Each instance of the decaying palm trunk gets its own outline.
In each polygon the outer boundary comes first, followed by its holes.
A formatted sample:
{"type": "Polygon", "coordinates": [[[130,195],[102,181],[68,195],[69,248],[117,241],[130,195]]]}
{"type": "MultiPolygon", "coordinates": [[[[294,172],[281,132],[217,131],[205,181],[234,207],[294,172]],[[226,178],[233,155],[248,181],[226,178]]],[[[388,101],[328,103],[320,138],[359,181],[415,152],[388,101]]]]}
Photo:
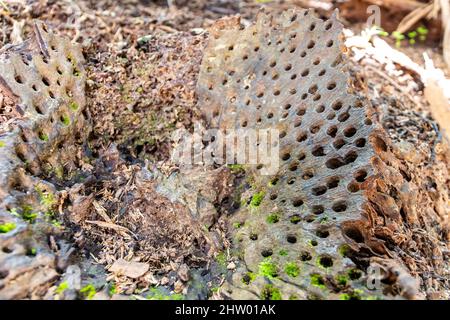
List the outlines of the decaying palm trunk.
{"type": "MultiPolygon", "coordinates": [[[[279,130],[281,166],[275,176],[260,176],[256,167],[253,191],[264,199],[258,208],[243,208],[235,218],[243,227],[235,232],[234,240],[242,255],[244,264],[241,273],[234,274],[230,294],[234,298],[265,296],[280,291],[283,298],[332,298],[358,296],[364,297],[383,296],[383,290],[358,292],[370,278],[350,275],[359,267],[383,264],[403,270],[402,260],[394,248],[408,241],[411,226],[417,225],[425,209],[416,202],[418,189],[410,182],[406,169],[394,155],[389,139],[377,120],[367,99],[359,90],[357,81],[350,76],[344,48],[340,38],[342,27],[335,16],[326,21],[317,18],[310,10],[287,11],[280,16],[261,13],[254,24],[243,29],[237,19],[215,24],[209,45],[206,49],[198,84],[199,102],[211,124],[222,129],[247,128],[275,128],[279,130]],[[251,276],[269,267],[273,269],[271,284],[258,277],[253,283],[251,276]],[[287,270],[298,270],[298,276],[287,270]]],[[[408,275],[409,280],[398,283],[400,287],[397,293],[409,298],[420,298],[418,282],[408,275]]],[[[392,272],[381,268],[380,279],[392,272]]]]}
{"type": "Polygon", "coordinates": [[[89,130],[89,123],[84,113],[85,105],[84,88],[85,82],[84,59],[79,48],[71,44],[69,40],[53,35],[41,22],[36,22],[32,38],[20,45],[8,46],[1,50],[0,67],[0,84],[2,95],[3,109],[13,117],[3,123],[0,132],[0,224],[2,228],[0,234],[0,298],[5,299],[37,297],[43,294],[48,286],[58,278],[58,258],[53,252],[48,243],[49,236],[58,232],[58,228],[53,227],[48,212],[50,203],[44,200],[53,196],[55,188],[52,184],[40,178],[45,172],[62,170],[63,165],[70,156],[71,145],[89,130]]]}
{"type": "MultiPolygon", "coordinates": [[[[342,26],[335,15],[323,21],[310,10],[289,10],[279,15],[261,11],[254,23],[245,28],[236,17],[220,20],[209,30],[209,44],[205,50],[197,84],[198,105],[211,129],[277,129],[279,133],[280,167],[274,175],[260,175],[261,166],[248,167],[247,176],[252,182],[250,190],[241,196],[246,200],[230,220],[232,251],[239,257],[237,272],[230,275],[223,294],[232,298],[335,299],[362,299],[402,297],[413,299],[423,298],[424,269],[442,276],[446,271],[442,264],[447,238],[444,221],[448,212],[435,211],[419,199],[429,199],[428,191],[420,189],[411,177],[416,175],[403,164],[350,66],[342,40],[342,26]],[[430,249],[431,239],[438,239],[430,249]],[[422,264],[417,266],[413,257],[422,264]]],[[[1,96],[11,115],[0,132],[0,231],[0,298],[39,298],[66,270],[54,251],[56,245],[51,236],[57,231],[46,218],[48,202],[46,197],[54,191],[52,183],[44,180],[45,172],[61,170],[61,162],[70,161],[71,145],[85,140],[90,127],[85,110],[83,57],[76,47],[37,24],[33,38],[22,45],[3,49],[0,62],[1,96]]],[[[445,280],[433,284],[436,291],[443,290],[449,284],[445,280]]],[[[448,201],[447,194],[435,193],[439,201],[448,201]]],[[[59,211],[69,213],[63,204],[59,211]]]]}

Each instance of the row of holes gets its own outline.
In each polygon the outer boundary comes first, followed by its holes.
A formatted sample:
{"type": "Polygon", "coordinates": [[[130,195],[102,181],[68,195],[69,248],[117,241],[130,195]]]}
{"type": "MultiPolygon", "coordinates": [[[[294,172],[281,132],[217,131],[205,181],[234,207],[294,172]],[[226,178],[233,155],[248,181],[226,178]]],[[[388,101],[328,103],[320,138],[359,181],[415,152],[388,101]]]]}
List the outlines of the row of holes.
{"type": "MultiPolygon", "coordinates": [[[[67,87],[66,86],[65,91],[66,95],[70,98],[72,98],[73,94],[71,88],[67,87]]],[[[16,74],[15,79],[15,81],[19,84],[24,84],[24,82],[22,78],[19,74],[16,74]]],[[[44,77],[42,77],[42,82],[46,87],[50,87],[50,82],[48,78],[44,77]]],[[[34,108],[38,114],[44,114],[46,113],[42,110],[41,106],[34,106],[34,108]]],[[[56,66],[56,71],[59,75],[63,75],[63,72],[60,66],[56,66]]],[[[38,92],[37,84],[33,84],[32,83],[31,88],[34,92],[38,92]]],[[[48,92],[50,98],[55,99],[55,94],[50,89],[48,92]]],[[[71,63],[72,63],[73,59],[69,56],[68,55],[67,60],[71,63]]],[[[76,77],[78,71],[74,68],[73,69],[73,73],[76,77]]],[[[60,79],[57,79],[57,85],[61,87],[60,79]]]]}
{"type": "MultiPolygon", "coordinates": [[[[312,188],[311,192],[313,196],[320,196],[326,193],[329,189],[333,189],[338,187],[340,180],[338,177],[330,177],[325,185],[320,185],[312,188]]],[[[360,188],[358,183],[363,183],[367,177],[367,170],[361,169],[355,172],[353,176],[354,180],[348,184],[347,189],[351,193],[358,192],[360,188]]],[[[347,208],[347,204],[343,201],[336,201],[332,207],[333,211],[338,212],[344,212],[347,208]]],[[[320,214],[324,212],[324,207],[320,205],[312,206],[312,213],[316,214],[320,214]]],[[[301,207],[305,202],[300,198],[294,198],[291,204],[295,207],[301,207]]],[[[347,162],[353,161],[357,158],[356,152],[350,152],[346,158],[348,158],[347,162]]],[[[337,166],[335,162],[337,158],[331,158],[326,164],[328,167],[337,166]]],[[[270,184],[274,186],[278,184],[279,179],[276,178],[271,180],[270,184]]],[[[276,193],[272,193],[269,198],[271,200],[275,200],[279,197],[276,193]]],[[[287,184],[295,184],[295,176],[287,180],[287,184]]],[[[312,171],[301,177],[309,179],[313,176],[312,171]]],[[[297,169],[297,164],[292,165],[290,166],[290,170],[297,169]]],[[[300,158],[304,157],[304,154],[300,154],[300,158]]]]}
{"type": "MultiPolygon", "coordinates": [[[[48,142],[50,138],[49,133],[51,133],[46,130],[42,129],[38,129],[35,133],[37,137],[40,141],[44,143],[48,142]]],[[[21,145],[18,145],[15,151],[17,156],[22,162],[27,163],[28,161],[26,153],[21,145]]],[[[59,120],[62,126],[67,126],[69,125],[71,120],[70,120],[69,116],[62,114],[64,115],[60,115],[59,120]]],[[[30,142],[28,138],[26,137],[24,133],[21,133],[20,136],[19,136],[23,143],[28,143],[30,142]]],[[[80,115],[81,118],[88,119],[88,114],[84,110],[80,115]]],[[[50,120],[52,123],[54,122],[53,117],[51,117],[50,120]]],[[[27,149],[26,146],[25,149],[27,149]]]]}
{"type": "MultiPolygon", "coordinates": [[[[16,72],[15,79],[16,83],[24,85],[24,81],[21,75],[16,72]]],[[[41,81],[46,87],[50,87],[51,83],[47,77],[42,77],[41,81]]],[[[65,91],[66,95],[70,98],[74,96],[70,88],[66,86],[65,91]]],[[[44,112],[40,106],[35,106],[34,108],[38,114],[44,114],[44,112]]],[[[63,71],[60,66],[56,66],[55,70],[59,75],[63,75],[63,71]]],[[[53,91],[49,89],[48,93],[50,98],[55,100],[55,95],[53,91]]],[[[77,77],[79,72],[76,68],[72,68],[72,74],[77,77]]],[[[31,88],[34,92],[38,91],[37,85],[32,83],[31,88]]],[[[69,63],[73,64],[73,59],[69,55],[65,57],[69,63]]],[[[26,65],[30,65],[26,57],[22,56],[22,60],[26,65]]],[[[61,87],[60,79],[57,79],[56,84],[61,87]]],[[[53,44],[51,47],[53,51],[56,51],[56,48],[53,44]]],[[[44,57],[43,60],[46,64],[48,62],[44,57]]]]}
{"type": "MultiPolygon", "coordinates": [[[[325,162],[325,166],[330,169],[334,170],[339,168],[342,166],[353,163],[357,159],[358,155],[356,151],[349,151],[343,158],[339,157],[334,157],[329,159],[325,162]]],[[[302,176],[304,180],[310,180],[314,175],[311,170],[305,170],[304,175],[302,176]]],[[[299,163],[296,161],[291,162],[288,168],[291,171],[297,171],[299,163]]],[[[291,156],[287,152],[282,159],[287,160],[288,155],[291,156]]],[[[288,180],[288,184],[292,184],[295,182],[290,183],[288,180]]],[[[264,166],[261,166],[257,169],[260,169],[264,166]]],[[[362,181],[356,180],[360,183],[362,181]]],[[[302,154],[300,158],[304,155],[302,154]]]]}
{"type": "MultiPolygon", "coordinates": [[[[343,212],[347,210],[347,202],[343,200],[339,200],[334,202],[332,206],[332,210],[338,213],[343,212]]],[[[303,198],[299,197],[294,197],[291,201],[291,205],[296,208],[303,206],[304,202],[303,198]]],[[[317,196],[324,194],[328,188],[325,186],[320,186],[313,189],[312,193],[317,196]],[[314,192],[317,192],[316,195],[314,192]]],[[[321,205],[312,206],[312,213],[317,214],[322,214],[324,211],[324,207],[321,205]]],[[[357,175],[359,178],[366,177],[367,173],[363,170],[360,170],[357,175]]],[[[279,197],[276,193],[272,193],[268,198],[273,201],[279,197]]],[[[285,203],[285,199],[280,202],[285,203]]]]}
{"type": "MultiPolygon", "coordinates": [[[[336,81],[331,81],[327,84],[326,88],[330,91],[334,90],[337,86],[336,81]]],[[[309,76],[310,72],[310,68],[306,68],[300,73],[301,77],[305,77],[309,76]]],[[[309,90],[308,93],[312,95],[317,92],[317,85],[313,85],[309,90]]],[[[274,96],[279,96],[281,93],[281,89],[277,88],[272,92],[274,96]]],[[[276,73],[272,73],[272,80],[278,80],[280,74],[276,73]]],[[[255,95],[259,98],[264,97],[265,93],[264,91],[260,91],[255,95]]],[[[295,88],[291,88],[288,92],[292,95],[296,94],[297,90],[295,88]]],[[[326,74],[326,69],[322,69],[318,74],[318,76],[322,76],[326,74]]],[[[229,79],[223,79],[221,83],[222,83],[223,87],[229,83],[229,79]]],[[[321,97],[319,93],[313,97],[313,101],[318,101],[321,97]]],[[[292,64],[287,64],[284,69],[287,71],[292,69],[292,64]]],[[[293,73],[290,77],[291,80],[295,80],[297,78],[297,74],[293,73]]],[[[318,58],[314,61],[314,65],[318,65],[320,62],[320,58],[318,58]]],[[[267,70],[262,70],[262,76],[266,76],[268,74],[267,70]]],[[[215,88],[211,82],[208,87],[210,91],[215,88]]],[[[233,71],[229,71],[228,74],[230,77],[236,73],[233,71]]],[[[307,97],[307,93],[302,95],[302,100],[305,100],[307,97]]],[[[249,85],[245,85],[243,89],[247,90],[251,87],[249,85]]],[[[241,80],[238,78],[235,82],[240,83],[241,80]]],[[[276,62],[272,62],[271,65],[272,66],[276,65],[276,62]]],[[[250,100],[247,100],[247,105],[250,105],[250,100]]],[[[333,110],[339,110],[337,108],[333,110]]]]}
{"type": "MultiPolygon", "coordinates": [[[[312,49],[315,45],[315,41],[311,41],[308,45],[308,49],[312,49]]],[[[287,71],[291,70],[292,66],[291,64],[287,64],[284,68],[286,72],[287,71]]],[[[327,87],[331,90],[335,88],[336,84],[334,83],[330,83],[327,87]]],[[[302,72],[302,76],[307,76],[309,73],[309,71],[310,70],[306,69],[302,72]]],[[[274,68],[276,65],[276,61],[273,61],[270,63],[270,67],[274,68]]],[[[332,46],[333,44],[333,40],[329,40],[327,44],[327,46],[332,46]]],[[[229,51],[233,51],[235,46],[231,45],[228,48],[229,51]]],[[[235,71],[229,71],[228,73],[230,76],[234,75],[235,71]]],[[[210,73],[212,69],[209,65],[206,70],[210,73]]],[[[259,47],[257,45],[254,49],[255,52],[259,51],[259,47]]],[[[223,84],[225,85],[228,81],[227,79],[224,79],[222,83],[223,84]]],[[[212,90],[213,89],[213,85],[211,83],[208,89],[212,90]]],[[[324,70],[322,71],[321,71],[319,75],[323,75],[326,71],[324,70]]],[[[281,92],[277,90],[273,94],[277,95],[281,92]]],[[[313,63],[316,64],[316,65],[320,63],[320,59],[318,58],[317,62],[313,63]]],[[[299,56],[303,57],[307,54],[304,52],[299,56]]],[[[278,76],[276,73],[273,77],[277,80],[278,76]]],[[[257,96],[261,97],[264,95],[260,92],[257,96]]],[[[247,59],[249,55],[245,55],[243,59],[247,59]]],[[[263,75],[267,75],[267,71],[263,71],[263,75]]],[[[296,36],[291,36],[291,38],[292,38],[296,36]]],[[[296,77],[296,75],[293,76],[296,77]]],[[[245,87],[248,88],[248,86],[245,87]]]]}
{"type": "MultiPolygon", "coordinates": [[[[65,91],[66,95],[70,98],[73,97],[73,94],[70,88],[66,86],[65,91]]],[[[42,80],[43,84],[47,87],[50,87],[50,84],[47,78],[43,77],[42,80]]],[[[49,97],[52,99],[56,99],[55,95],[52,90],[48,90],[49,97]]],[[[17,83],[22,84],[23,84],[23,82],[20,76],[16,76],[15,79],[17,83]]],[[[38,92],[38,89],[35,83],[31,87],[34,92],[38,92]]],[[[43,112],[41,108],[38,107],[34,109],[40,114],[43,114],[43,112]]],[[[58,78],[57,83],[59,85],[61,85],[58,78]]]]}
{"type": "MultiPolygon", "coordinates": [[[[329,268],[333,266],[333,260],[331,256],[327,254],[321,254],[317,260],[319,265],[325,268],[329,268]]],[[[302,251],[299,256],[300,260],[304,262],[312,260],[312,255],[307,251],[302,251]]],[[[268,248],[261,250],[260,254],[264,258],[272,257],[274,253],[272,249],[268,248]]],[[[329,232],[322,229],[316,230],[316,235],[321,238],[325,238],[329,236],[329,232]]],[[[297,243],[297,237],[294,235],[288,235],[286,238],[286,242],[289,244],[293,244],[297,243]]],[[[249,238],[253,241],[256,241],[258,238],[257,234],[252,233],[249,238]]],[[[313,246],[317,246],[318,244],[317,240],[311,240],[310,243],[313,246]]]]}
{"type": "MultiPolygon", "coordinates": [[[[310,41],[307,46],[307,49],[312,50],[315,46],[315,41],[311,40],[310,41]]],[[[330,39],[327,42],[325,46],[329,48],[333,46],[334,42],[334,41],[330,39]]],[[[291,40],[296,38],[298,33],[294,32],[290,34],[289,39],[291,40]]],[[[289,49],[289,53],[294,53],[296,49],[293,45],[289,49]]],[[[248,54],[244,54],[242,57],[243,60],[247,60],[249,58],[248,54]]],[[[230,45],[227,50],[230,51],[230,52],[234,50],[234,45],[230,45]]],[[[258,52],[260,48],[259,46],[255,46],[253,49],[254,52],[258,52]]],[[[272,44],[272,40],[268,39],[266,43],[269,47],[272,44]]],[[[282,40],[278,40],[275,44],[280,45],[282,44],[282,40]]],[[[306,52],[304,50],[300,56],[304,57],[306,56],[306,52]]],[[[269,33],[265,33],[265,38],[269,38],[269,33]]],[[[284,52],[285,48],[284,47],[280,49],[280,52],[284,52]]],[[[325,26],[331,28],[331,23],[330,23],[325,26]]],[[[229,56],[225,56],[226,60],[230,57],[229,56]]],[[[274,63],[271,67],[275,67],[274,63]]],[[[207,69],[208,73],[211,70],[207,69]]],[[[315,28],[315,22],[313,25],[314,25],[315,28]]]]}
{"type": "MultiPolygon", "coordinates": [[[[343,122],[347,120],[349,116],[348,112],[339,116],[338,121],[343,122]]],[[[339,110],[342,106],[341,102],[337,102],[332,106],[333,110],[339,110]]],[[[336,82],[331,82],[326,86],[330,90],[334,90],[336,87],[336,82]]],[[[317,94],[312,98],[316,102],[321,99],[321,94],[317,94]]],[[[320,105],[317,110],[320,114],[326,108],[322,105],[320,105]]],[[[281,94],[281,90],[277,89],[272,93],[277,96],[281,94]]],[[[290,94],[296,94],[297,90],[292,87],[289,91],[290,94]]],[[[335,113],[330,113],[328,117],[329,121],[335,117],[335,113]]],[[[260,91],[257,95],[258,98],[262,98],[264,96],[264,92],[260,91]]],[[[213,117],[217,117],[219,114],[218,110],[213,110],[213,117]]],[[[301,98],[304,100],[308,97],[308,94],[304,93],[301,98]]],[[[309,72],[309,69],[306,69],[302,75],[306,76],[309,72]]],[[[234,103],[237,99],[234,97],[230,98],[230,102],[234,103]]],[[[267,115],[269,119],[273,118],[273,114],[272,112],[267,115]]],[[[286,111],[281,117],[285,118],[289,115],[286,111]]],[[[248,98],[245,103],[248,106],[251,102],[248,98]]],[[[209,90],[213,90],[214,88],[212,84],[209,85],[209,90]]],[[[228,80],[224,79],[222,84],[227,84],[228,80]]],[[[322,75],[326,72],[324,70],[318,75],[322,75]]],[[[313,88],[316,86],[313,86],[309,92],[314,92],[313,88]]],[[[260,105],[257,105],[256,110],[260,109],[260,105]]],[[[298,110],[298,116],[302,111],[303,110],[298,110]]],[[[243,88],[249,89],[248,85],[243,88]]],[[[260,117],[257,122],[261,122],[260,117]]],[[[293,75],[295,80],[296,75],[293,75]]],[[[246,122],[246,120],[243,121],[246,122]]]]}
{"type": "MultiPolygon", "coordinates": [[[[351,115],[347,112],[343,112],[338,117],[338,122],[344,122],[348,120],[351,115]]],[[[316,124],[311,126],[309,131],[313,134],[316,134],[320,129],[320,124],[316,124]]],[[[327,133],[331,136],[335,136],[337,132],[337,127],[334,125],[327,130],[327,133]]],[[[306,112],[306,107],[302,107],[298,109],[296,116],[303,116],[306,112]]],[[[270,111],[266,114],[266,119],[276,119],[274,112],[270,111]]],[[[298,127],[303,123],[301,118],[294,121],[293,124],[294,128],[298,127]]],[[[239,125],[244,128],[248,126],[248,121],[244,118],[239,125]]],[[[327,117],[328,120],[332,120],[335,116],[335,112],[331,112],[327,117]]],[[[282,119],[286,119],[290,112],[284,112],[281,116],[282,119]]],[[[262,118],[257,116],[256,123],[262,123],[262,118]]],[[[345,137],[350,137],[352,136],[351,132],[348,133],[344,132],[345,137]]],[[[283,132],[281,138],[286,137],[286,132],[283,132]]],[[[367,120],[365,124],[371,124],[371,120],[367,120]]],[[[261,109],[260,104],[256,108],[257,110],[261,109]]],[[[214,113],[213,116],[216,117],[218,116],[218,113],[214,113]]]]}
{"type": "MultiPolygon", "coordinates": [[[[311,149],[311,154],[316,157],[322,157],[326,155],[323,146],[317,145],[311,149]]],[[[345,139],[337,138],[333,143],[333,147],[337,150],[341,149],[346,143],[345,139]]],[[[366,144],[366,138],[358,138],[353,142],[355,146],[359,148],[363,148],[366,144]]],[[[291,159],[291,152],[285,152],[280,156],[283,161],[287,161],[291,159]]],[[[297,142],[304,142],[307,138],[307,134],[303,131],[297,138],[297,142]]],[[[305,153],[300,153],[297,160],[305,160],[305,153]]],[[[287,132],[283,131],[280,134],[280,138],[284,138],[287,132]]],[[[293,171],[297,168],[294,169],[293,171]]]]}
{"type": "MultiPolygon", "coordinates": [[[[345,122],[350,118],[350,114],[347,109],[347,111],[340,113],[338,117],[338,122],[345,122]]],[[[284,119],[288,117],[289,113],[288,111],[291,109],[292,105],[288,103],[283,106],[284,113],[282,113],[281,118],[284,119]]],[[[340,110],[343,107],[342,102],[337,101],[331,105],[332,109],[336,111],[340,110]]],[[[306,107],[300,107],[295,114],[298,116],[304,116],[307,110],[306,107]]],[[[329,135],[333,135],[338,131],[335,125],[329,129],[329,135]]],[[[319,105],[316,109],[317,113],[322,113],[325,109],[325,105],[319,105]]],[[[332,120],[337,115],[333,112],[330,112],[327,117],[328,120],[332,120]]],[[[266,114],[268,120],[274,118],[274,114],[271,110],[266,114]]],[[[316,133],[320,127],[315,126],[311,126],[310,131],[312,133],[316,133]]],[[[247,127],[248,123],[246,119],[241,120],[241,127],[247,127]]],[[[297,127],[301,125],[301,119],[299,119],[294,122],[294,127],[297,127]]],[[[356,103],[354,107],[358,108],[362,107],[362,103],[356,103]]],[[[252,101],[249,98],[245,103],[248,107],[252,101]]],[[[371,125],[370,118],[365,121],[366,125],[371,125]]],[[[258,117],[256,122],[258,123],[262,122],[262,118],[258,117]]],[[[257,110],[260,110],[262,106],[258,104],[256,107],[257,110]]],[[[215,117],[218,116],[218,112],[212,115],[215,117]]],[[[307,97],[306,93],[302,98],[302,99],[307,97]]]]}

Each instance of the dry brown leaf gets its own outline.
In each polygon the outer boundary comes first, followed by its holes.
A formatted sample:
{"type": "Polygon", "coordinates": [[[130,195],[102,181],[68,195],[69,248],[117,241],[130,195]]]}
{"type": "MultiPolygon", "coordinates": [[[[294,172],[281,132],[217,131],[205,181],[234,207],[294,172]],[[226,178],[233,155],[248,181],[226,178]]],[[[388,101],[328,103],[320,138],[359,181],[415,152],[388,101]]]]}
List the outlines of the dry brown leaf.
{"type": "Polygon", "coordinates": [[[123,275],[133,279],[136,279],[142,276],[149,270],[149,266],[147,263],[135,262],[130,262],[123,259],[118,259],[120,260],[115,261],[113,265],[109,268],[109,271],[114,273],[118,275],[123,275]]]}

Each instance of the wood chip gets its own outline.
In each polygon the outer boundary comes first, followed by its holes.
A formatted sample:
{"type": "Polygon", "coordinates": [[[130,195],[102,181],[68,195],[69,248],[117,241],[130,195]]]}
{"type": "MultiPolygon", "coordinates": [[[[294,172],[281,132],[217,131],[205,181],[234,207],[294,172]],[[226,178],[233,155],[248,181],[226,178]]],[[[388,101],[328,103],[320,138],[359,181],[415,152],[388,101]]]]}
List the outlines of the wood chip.
{"type": "Polygon", "coordinates": [[[93,204],[96,211],[105,221],[109,223],[113,223],[111,219],[107,214],[107,213],[106,209],[102,206],[96,201],[94,201],[93,204]]]}
{"type": "Polygon", "coordinates": [[[116,230],[119,234],[124,235],[125,235],[128,233],[130,233],[134,235],[130,230],[122,226],[117,225],[117,224],[100,221],[94,221],[86,220],[85,222],[87,223],[96,225],[103,228],[111,229],[116,230]]]}
{"type": "Polygon", "coordinates": [[[187,282],[189,279],[189,268],[186,264],[182,264],[178,270],[178,275],[179,277],[182,281],[187,282]]]}

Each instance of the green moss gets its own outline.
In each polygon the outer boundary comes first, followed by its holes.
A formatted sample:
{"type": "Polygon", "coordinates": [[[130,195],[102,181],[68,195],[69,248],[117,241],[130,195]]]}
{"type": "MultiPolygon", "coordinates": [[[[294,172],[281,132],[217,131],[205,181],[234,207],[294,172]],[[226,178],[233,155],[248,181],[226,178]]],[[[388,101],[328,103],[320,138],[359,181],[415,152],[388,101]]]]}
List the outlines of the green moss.
{"type": "Polygon", "coordinates": [[[269,188],[270,187],[271,187],[275,186],[278,182],[279,179],[277,178],[273,179],[268,183],[269,188]]]}
{"type": "Polygon", "coordinates": [[[64,171],[63,167],[59,165],[60,166],[57,166],[54,170],[55,175],[59,180],[63,180],[64,176],[64,171]]]}
{"type": "Polygon", "coordinates": [[[67,115],[63,115],[62,117],[61,115],[61,122],[66,126],[70,125],[70,119],[67,115]]]}
{"type": "Polygon", "coordinates": [[[291,215],[290,221],[291,223],[296,224],[300,222],[301,220],[300,216],[298,215],[293,215],[292,217],[291,215]]]}
{"type": "Polygon", "coordinates": [[[61,227],[62,224],[56,219],[54,209],[56,202],[55,198],[53,194],[49,192],[43,192],[38,185],[35,188],[39,196],[40,202],[41,205],[45,207],[46,211],[44,214],[45,220],[50,223],[54,226],[57,227],[61,227]]]}
{"type": "Polygon", "coordinates": [[[67,290],[69,286],[68,285],[67,281],[63,281],[65,282],[60,283],[56,289],[55,291],[57,294],[61,294],[66,290],[67,290]]]}
{"type": "Polygon", "coordinates": [[[311,240],[307,243],[312,247],[314,247],[318,245],[317,241],[315,240],[311,240]]]}
{"type": "Polygon", "coordinates": [[[34,223],[34,222],[39,214],[35,213],[30,205],[24,205],[22,208],[22,213],[21,215],[22,219],[30,223],[34,223]]]}
{"type": "Polygon", "coordinates": [[[300,272],[300,268],[298,266],[295,262],[291,262],[286,264],[284,270],[287,275],[294,278],[298,276],[300,272]]]}
{"type": "Polygon", "coordinates": [[[218,253],[215,258],[216,261],[220,266],[225,267],[227,266],[227,258],[225,252],[222,251],[218,253]]]}
{"type": "Polygon", "coordinates": [[[288,255],[288,251],[284,249],[282,249],[279,251],[279,255],[282,256],[287,256],[288,255]]]}
{"type": "Polygon", "coordinates": [[[324,224],[327,223],[329,218],[326,216],[324,216],[320,218],[319,221],[320,224],[324,224]]]}
{"type": "Polygon", "coordinates": [[[244,172],[245,170],[244,166],[241,164],[229,164],[228,166],[233,173],[237,173],[244,172]]]}
{"type": "Polygon", "coordinates": [[[92,284],[89,284],[80,289],[80,293],[84,299],[90,300],[94,297],[96,293],[96,289],[95,288],[92,284]]]}
{"type": "Polygon", "coordinates": [[[319,274],[311,274],[310,279],[310,280],[311,285],[318,287],[322,289],[326,288],[325,287],[325,283],[323,277],[319,274]]]}
{"type": "Polygon", "coordinates": [[[362,298],[363,291],[359,289],[356,289],[349,293],[345,293],[340,295],[340,300],[361,300],[362,298]]]}
{"type": "Polygon", "coordinates": [[[266,284],[263,288],[261,292],[261,299],[264,300],[282,300],[282,297],[279,289],[270,284],[266,284]]]}
{"type": "Polygon", "coordinates": [[[214,286],[216,287],[212,287],[210,290],[210,292],[215,293],[217,293],[220,289],[220,287],[214,286]]]}
{"type": "Polygon", "coordinates": [[[348,282],[348,277],[345,275],[337,275],[336,277],[336,281],[339,285],[344,286],[346,286],[348,282]]]}
{"type": "Polygon", "coordinates": [[[273,213],[269,215],[268,215],[266,219],[267,223],[271,224],[279,222],[279,218],[280,219],[278,214],[274,213],[273,213]]]}
{"type": "Polygon", "coordinates": [[[289,296],[289,300],[299,300],[298,296],[294,294],[293,294],[289,296]]]}
{"type": "Polygon", "coordinates": [[[0,142],[0,148],[3,147],[5,147],[5,142],[1,141],[0,142]]]}
{"type": "Polygon", "coordinates": [[[180,294],[165,294],[158,288],[154,287],[150,289],[150,294],[146,296],[146,299],[153,300],[184,300],[184,296],[180,294]]]}
{"type": "Polygon", "coordinates": [[[16,217],[20,218],[22,217],[18,212],[17,208],[13,208],[8,210],[10,214],[16,217]]]}
{"type": "Polygon", "coordinates": [[[78,110],[79,107],[77,103],[73,101],[69,104],[69,108],[74,111],[78,110]]]}
{"type": "Polygon", "coordinates": [[[250,205],[252,207],[259,207],[263,200],[265,195],[265,192],[261,191],[259,192],[254,194],[251,200],[250,205]]]}
{"type": "Polygon", "coordinates": [[[248,272],[243,276],[242,281],[244,284],[248,285],[255,280],[257,276],[256,274],[251,272],[248,272]]]}
{"type": "Polygon", "coordinates": [[[236,223],[233,223],[233,227],[236,229],[238,229],[242,227],[242,224],[238,222],[234,222],[236,223]]]}
{"type": "Polygon", "coordinates": [[[41,205],[45,206],[47,208],[53,207],[55,205],[56,201],[53,194],[49,192],[45,192],[38,186],[36,186],[35,189],[38,194],[41,205]]]}
{"type": "Polygon", "coordinates": [[[49,139],[48,135],[45,133],[41,131],[42,132],[39,132],[38,136],[40,140],[47,142],[49,139]]]}
{"type": "Polygon", "coordinates": [[[0,233],[7,233],[15,229],[16,228],[16,224],[14,223],[3,223],[5,224],[0,224],[0,233]]]}
{"type": "Polygon", "coordinates": [[[55,219],[54,218],[51,222],[51,224],[55,227],[59,228],[62,227],[62,223],[59,221],[55,219]]]}
{"type": "Polygon", "coordinates": [[[79,77],[81,75],[81,71],[77,68],[76,63],[76,61],[73,56],[69,55],[67,58],[71,63],[73,69],[72,72],[75,77],[79,77]]]}
{"type": "Polygon", "coordinates": [[[270,279],[274,278],[278,276],[278,270],[277,266],[273,263],[271,258],[269,257],[267,258],[265,258],[259,265],[259,273],[260,275],[270,279]]]}
{"type": "Polygon", "coordinates": [[[275,288],[272,290],[272,294],[270,300],[282,300],[282,296],[279,290],[275,288]]]}
{"type": "Polygon", "coordinates": [[[27,255],[30,256],[36,256],[37,250],[37,249],[33,247],[33,248],[28,249],[27,251],[27,255]]]}
{"type": "Polygon", "coordinates": [[[108,292],[110,296],[112,296],[117,293],[117,289],[115,284],[113,281],[109,286],[108,292]]]}
{"type": "Polygon", "coordinates": [[[344,257],[348,256],[348,252],[349,253],[351,249],[349,245],[345,244],[339,247],[339,254],[343,257],[344,257]]]}

